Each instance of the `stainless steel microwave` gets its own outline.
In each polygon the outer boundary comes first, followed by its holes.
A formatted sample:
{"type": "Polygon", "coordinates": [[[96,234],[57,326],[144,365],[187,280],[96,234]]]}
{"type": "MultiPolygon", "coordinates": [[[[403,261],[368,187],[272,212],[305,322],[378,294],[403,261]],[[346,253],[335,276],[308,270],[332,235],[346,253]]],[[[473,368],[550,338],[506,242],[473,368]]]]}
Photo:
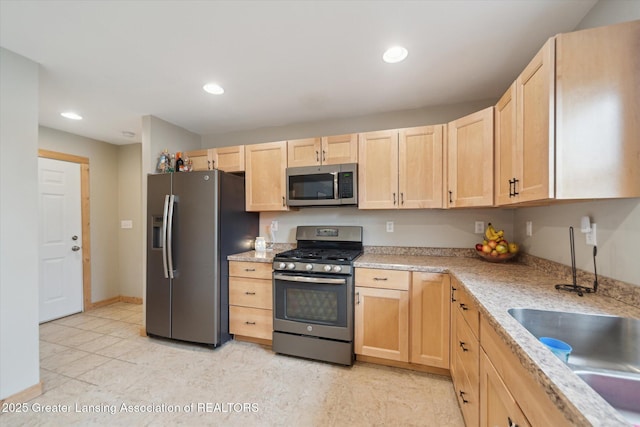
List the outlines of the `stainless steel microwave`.
{"type": "Polygon", "coordinates": [[[358,196],[357,191],[357,163],[345,164],[286,168],[287,190],[287,205],[296,207],[311,206],[332,206],[357,205],[358,196]]]}

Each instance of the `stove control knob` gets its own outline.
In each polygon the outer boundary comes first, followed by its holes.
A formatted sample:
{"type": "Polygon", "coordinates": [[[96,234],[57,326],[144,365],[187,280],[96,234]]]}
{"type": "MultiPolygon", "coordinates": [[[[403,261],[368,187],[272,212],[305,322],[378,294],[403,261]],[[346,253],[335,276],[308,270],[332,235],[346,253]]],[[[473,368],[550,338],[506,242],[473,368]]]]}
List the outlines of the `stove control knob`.
{"type": "Polygon", "coordinates": [[[285,269],[286,267],[286,263],[282,262],[280,262],[277,267],[279,269],[285,269]]]}
{"type": "Polygon", "coordinates": [[[313,269],[313,265],[311,264],[307,264],[306,263],[305,268],[307,271],[311,271],[313,269]]]}
{"type": "Polygon", "coordinates": [[[287,269],[292,270],[295,268],[295,264],[293,263],[288,263],[287,265],[287,269]]]}
{"type": "Polygon", "coordinates": [[[324,271],[326,272],[330,272],[332,270],[332,266],[330,265],[325,265],[323,268],[324,271]]]}
{"type": "Polygon", "coordinates": [[[336,272],[336,273],[341,271],[342,269],[342,267],[338,265],[337,265],[333,267],[333,271],[336,272]]]}

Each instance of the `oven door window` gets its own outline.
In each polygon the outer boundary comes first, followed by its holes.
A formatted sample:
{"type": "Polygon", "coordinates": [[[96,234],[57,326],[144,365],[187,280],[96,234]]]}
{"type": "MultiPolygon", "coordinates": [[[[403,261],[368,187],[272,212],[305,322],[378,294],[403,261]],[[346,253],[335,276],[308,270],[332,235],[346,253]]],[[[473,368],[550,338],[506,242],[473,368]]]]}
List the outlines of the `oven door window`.
{"type": "Polygon", "coordinates": [[[347,327],[347,285],[314,284],[276,281],[276,318],[292,321],[341,327],[347,327]]]}
{"type": "Polygon", "coordinates": [[[335,174],[331,173],[320,173],[311,175],[289,176],[288,182],[289,200],[316,200],[335,199],[336,195],[335,174]]]}

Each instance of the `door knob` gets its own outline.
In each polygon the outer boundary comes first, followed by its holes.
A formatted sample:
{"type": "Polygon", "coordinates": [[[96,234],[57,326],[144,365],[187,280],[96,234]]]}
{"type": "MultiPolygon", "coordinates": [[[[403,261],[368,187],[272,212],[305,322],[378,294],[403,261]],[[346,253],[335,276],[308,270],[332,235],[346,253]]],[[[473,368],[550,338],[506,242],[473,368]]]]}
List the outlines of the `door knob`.
{"type": "Polygon", "coordinates": [[[70,249],[75,252],[80,250],[80,247],[76,245],[75,245],[70,249]]]}

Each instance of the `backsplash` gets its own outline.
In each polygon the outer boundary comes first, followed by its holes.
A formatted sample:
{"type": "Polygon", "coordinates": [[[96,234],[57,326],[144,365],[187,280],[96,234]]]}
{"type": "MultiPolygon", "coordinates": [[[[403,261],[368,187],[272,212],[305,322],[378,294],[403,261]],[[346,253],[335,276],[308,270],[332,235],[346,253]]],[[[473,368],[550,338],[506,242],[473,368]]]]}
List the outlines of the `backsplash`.
{"type": "MultiPolygon", "coordinates": [[[[640,286],[638,286],[604,276],[598,275],[598,293],[636,307],[640,307],[640,286]]],[[[558,278],[558,284],[572,283],[572,274],[571,267],[556,262],[541,258],[525,253],[520,253],[519,262],[545,272],[549,274],[554,275],[558,278]]],[[[577,284],[583,286],[592,287],[595,273],[577,269],[577,284]]],[[[585,294],[584,298],[589,298],[588,294],[585,294]]]]}

